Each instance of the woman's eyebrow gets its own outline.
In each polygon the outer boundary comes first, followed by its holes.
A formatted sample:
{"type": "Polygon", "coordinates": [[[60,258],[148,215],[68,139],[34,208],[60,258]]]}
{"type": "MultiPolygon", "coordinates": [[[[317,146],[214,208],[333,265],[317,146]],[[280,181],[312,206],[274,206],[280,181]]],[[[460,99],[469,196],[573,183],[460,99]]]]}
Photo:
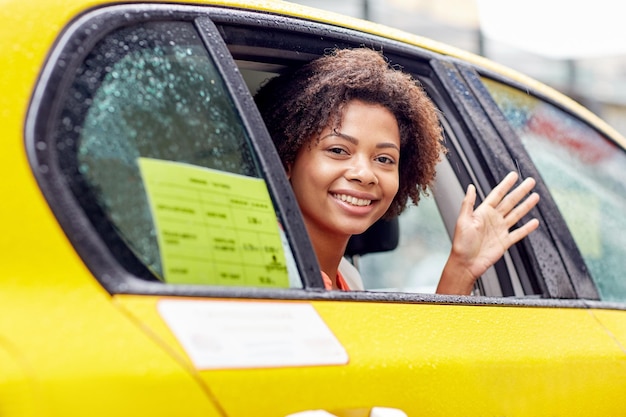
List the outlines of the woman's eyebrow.
{"type": "Polygon", "coordinates": [[[400,151],[400,149],[396,144],[389,142],[384,142],[382,143],[378,143],[376,146],[376,148],[392,148],[398,150],[396,151],[400,151]]]}
{"type": "MultiPolygon", "coordinates": [[[[321,140],[331,136],[336,136],[346,140],[356,145],[360,142],[358,139],[354,137],[340,132],[334,129],[332,132],[325,136],[320,139],[321,140]]],[[[376,148],[392,148],[400,151],[399,147],[395,144],[390,142],[382,142],[376,144],[376,148]]]]}
{"type": "Polygon", "coordinates": [[[329,137],[333,137],[334,136],[339,137],[348,141],[356,145],[359,143],[359,140],[356,138],[346,134],[340,132],[333,128],[332,132],[320,138],[320,140],[323,140],[329,137]]]}

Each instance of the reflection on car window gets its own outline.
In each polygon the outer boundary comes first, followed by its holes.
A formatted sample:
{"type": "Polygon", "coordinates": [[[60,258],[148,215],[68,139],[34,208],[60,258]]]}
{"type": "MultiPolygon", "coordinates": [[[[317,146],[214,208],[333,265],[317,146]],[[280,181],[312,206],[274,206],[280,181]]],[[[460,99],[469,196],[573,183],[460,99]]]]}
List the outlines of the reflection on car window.
{"type": "Polygon", "coordinates": [[[434,293],[451,249],[451,242],[433,197],[424,197],[420,199],[419,206],[409,206],[399,217],[399,224],[400,236],[397,248],[393,251],[369,254],[361,256],[358,263],[366,289],[375,290],[429,293],[434,293]]]}
{"type": "Polygon", "coordinates": [[[549,104],[513,88],[485,79],[485,83],[506,117],[518,134],[550,190],[582,254],[603,300],[626,301],[626,281],[623,276],[626,269],[626,194],[626,180],[624,174],[626,163],[626,152],[579,120],[549,104]]]}
{"type": "Polygon", "coordinates": [[[99,42],[80,67],[66,99],[57,138],[57,147],[66,160],[65,169],[74,184],[75,192],[102,233],[109,227],[110,233],[104,237],[116,253],[137,259],[153,277],[171,283],[273,287],[301,286],[266,187],[255,161],[247,134],[223,80],[191,23],[158,22],[119,30],[99,42]]]}

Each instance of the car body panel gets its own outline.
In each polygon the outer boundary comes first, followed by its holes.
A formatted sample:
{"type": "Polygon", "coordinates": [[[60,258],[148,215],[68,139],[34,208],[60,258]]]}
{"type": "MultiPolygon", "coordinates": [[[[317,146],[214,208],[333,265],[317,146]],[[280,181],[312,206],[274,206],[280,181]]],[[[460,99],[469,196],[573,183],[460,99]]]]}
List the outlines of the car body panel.
{"type": "Polygon", "coordinates": [[[594,317],[602,326],[610,337],[614,338],[619,347],[626,352],[626,323],[623,317],[622,311],[609,309],[597,309],[590,310],[594,317]]]}
{"type": "MultiPolygon", "coordinates": [[[[608,416],[621,412],[625,387],[626,357],[620,344],[598,322],[593,313],[584,309],[541,307],[456,306],[444,305],[323,301],[265,301],[272,303],[311,303],[349,354],[349,363],[344,365],[258,369],[225,369],[200,371],[200,376],[219,400],[227,415],[244,416],[249,412],[249,405],[254,404],[259,415],[281,415],[311,409],[326,409],[337,415],[353,415],[374,406],[386,406],[400,409],[411,415],[493,415],[524,416],[540,409],[546,415],[590,415],[600,412],[608,416]],[[246,402],[241,401],[240,392],[246,392],[246,402]],[[327,387],[330,379],[338,389],[327,387]],[[460,323],[450,328],[450,322],[460,323]]],[[[162,342],[172,346],[181,355],[184,350],[158,312],[157,303],[164,298],[117,295],[116,299],[123,308],[145,325],[162,342]]],[[[232,303],[247,303],[253,300],[231,300],[232,303]]],[[[203,299],[209,304],[215,299],[203,299]]],[[[613,316],[619,321],[620,312],[613,316]]]]}
{"type": "MultiPolygon", "coordinates": [[[[3,367],[0,385],[1,410],[3,415],[61,416],[82,415],[88,410],[92,416],[118,415],[121,408],[126,415],[219,415],[206,392],[196,381],[185,365],[137,329],[137,324],[121,313],[111,302],[111,298],[93,280],[82,265],[76,264],[73,270],[67,263],[50,261],[47,265],[39,259],[29,263],[41,265],[38,273],[25,268],[12,273],[3,267],[0,303],[7,314],[0,315],[0,352],[6,351],[10,354],[9,358],[0,353],[0,363],[3,367]],[[12,390],[19,390],[24,399],[15,401],[15,406],[23,407],[29,404],[32,408],[13,413],[7,398],[13,398],[12,390]],[[52,273],[49,265],[64,266],[59,274],[52,273]]],[[[50,244],[55,241],[41,237],[41,241],[50,244]]],[[[41,236],[58,236],[58,232],[41,236]]],[[[63,259],[72,259],[67,253],[63,259]]]]}

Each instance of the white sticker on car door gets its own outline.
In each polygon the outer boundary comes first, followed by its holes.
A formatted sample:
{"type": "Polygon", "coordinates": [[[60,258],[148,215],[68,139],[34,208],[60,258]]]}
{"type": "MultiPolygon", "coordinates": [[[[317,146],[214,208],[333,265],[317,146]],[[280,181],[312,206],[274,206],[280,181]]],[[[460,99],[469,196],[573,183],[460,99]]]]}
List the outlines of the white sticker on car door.
{"type": "Polygon", "coordinates": [[[294,302],[213,301],[185,300],[161,300],[158,304],[158,311],[174,334],[197,369],[254,368],[329,365],[341,365],[348,363],[348,354],[311,304],[294,302]]]}

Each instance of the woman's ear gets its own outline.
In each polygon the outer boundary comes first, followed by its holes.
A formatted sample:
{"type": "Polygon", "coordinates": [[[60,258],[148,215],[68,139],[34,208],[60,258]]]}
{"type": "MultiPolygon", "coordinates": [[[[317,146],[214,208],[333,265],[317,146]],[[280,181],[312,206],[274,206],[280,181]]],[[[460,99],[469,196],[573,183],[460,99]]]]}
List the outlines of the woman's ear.
{"type": "Polygon", "coordinates": [[[292,163],[290,163],[285,166],[285,170],[288,180],[292,179],[291,178],[292,163]]]}

